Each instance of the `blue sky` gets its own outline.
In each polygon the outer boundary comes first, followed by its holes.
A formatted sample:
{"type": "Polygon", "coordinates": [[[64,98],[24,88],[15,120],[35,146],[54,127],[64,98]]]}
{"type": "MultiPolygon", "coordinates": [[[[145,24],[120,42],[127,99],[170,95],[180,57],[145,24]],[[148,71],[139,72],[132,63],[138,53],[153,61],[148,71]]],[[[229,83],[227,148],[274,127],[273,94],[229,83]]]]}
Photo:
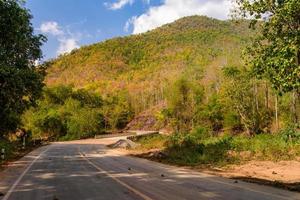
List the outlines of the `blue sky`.
{"type": "Polygon", "coordinates": [[[221,19],[227,19],[231,5],[230,0],[27,0],[25,5],[31,12],[34,17],[32,21],[34,27],[37,33],[42,33],[47,36],[48,40],[43,47],[44,59],[54,58],[60,54],[67,53],[73,49],[82,46],[102,41],[110,38],[132,34],[139,34],[175,20],[185,16],[199,14],[221,19]]]}

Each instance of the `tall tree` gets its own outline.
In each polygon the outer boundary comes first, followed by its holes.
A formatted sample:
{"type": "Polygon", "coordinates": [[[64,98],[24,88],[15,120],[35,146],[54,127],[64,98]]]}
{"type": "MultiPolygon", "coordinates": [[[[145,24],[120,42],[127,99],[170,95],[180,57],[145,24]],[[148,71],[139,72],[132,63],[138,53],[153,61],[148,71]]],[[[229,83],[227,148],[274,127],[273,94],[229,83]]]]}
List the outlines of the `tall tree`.
{"type": "Polygon", "coordinates": [[[253,28],[260,26],[261,34],[256,39],[249,49],[248,53],[250,62],[256,75],[261,78],[264,77],[270,80],[271,84],[279,93],[299,90],[300,84],[300,5],[300,0],[237,0],[238,8],[239,13],[252,19],[252,23],[251,24],[253,28]]]}
{"type": "Polygon", "coordinates": [[[169,95],[167,96],[167,100],[168,108],[166,113],[170,119],[171,124],[173,127],[175,132],[188,133],[193,127],[193,123],[199,111],[198,107],[201,106],[203,99],[204,91],[202,87],[197,84],[197,82],[190,80],[184,76],[182,76],[177,80],[170,86],[169,95]]]}
{"type": "Polygon", "coordinates": [[[44,71],[42,67],[39,67],[34,63],[42,57],[41,44],[47,40],[43,35],[34,35],[34,30],[30,21],[32,17],[29,11],[23,7],[23,1],[15,0],[0,0],[0,137],[9,131],[13,131],[18,126],[20,114],[34,102],[39,95],[43,86],[43,81],[44,71]]]}

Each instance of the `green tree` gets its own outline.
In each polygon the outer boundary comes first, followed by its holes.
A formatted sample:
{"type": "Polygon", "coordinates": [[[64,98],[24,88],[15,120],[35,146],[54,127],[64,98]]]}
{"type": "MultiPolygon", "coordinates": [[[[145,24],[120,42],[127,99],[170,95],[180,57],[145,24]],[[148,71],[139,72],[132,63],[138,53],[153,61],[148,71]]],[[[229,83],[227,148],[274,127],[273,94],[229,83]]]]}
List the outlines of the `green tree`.
{"type": "Polygon", "coordinates": [[[222,129],[223,127],[224,114],[223,107],[220,97],[216,94],[214,94],[208,99],[208,103],[204,106],[202,113],[201,111],[201,117],[203,121],[208,121],[211,129],[214,131],[218,131],[222,129]]]}
{"type": "Polygon", "coordinates": [[[226,82],[223,89],[224,89],[223,94],[225,98],[224,99],[229,110],[231,110],[238,114],[240,119],[234,119],[238,122],[239,120],[243,125],[248,134],[254,134],[262,132],[269,127],[271,120],[271,114],[270,110],[266,107],[258,97],[256,93],[256,84],[252,78],[252,75],[246,69],[240,70],[235,67],[224,67],[223,70],[226,82]]]}
{"type": "Polygon", "coordinates": [[[121,129],[125,127],[130,121],[133,118],[134,114],[133,110],[128,93],[125,89],[124,91],[120,91],[116,93],[116,94],[112,96],[108,96],[105,100],[105,103],[103,107],[103,111],[106,123],[105,122],[105,126],[106,128],[117,129],[121,129]]]}
{"type": "Polygon", "coordinates": [[[5,132],[12,131],[19,125],[20,117],[24,110],[34,103],[34,102],[39,96],[43,86],[43,79],[44,71],[42,67],[37,67],[34,62],[38,60],[42,57],[41,47],[42,43],[46,41],[45,37],[41,35],[34,35],[34,31],[30,21],[32,17],[29,11],[22,6],[22,2],[17,0],[0,0],[0,122],[0,138],[5,132]]]}
{"type": "Polygon", "coordinates": [[[251,25],[254,28],[258,26],[260,27],[261,33],[254,41],[248,49],[246,57],[252,67],[253,71],[258,78],[267,78],[280,95],[283,93],[292,91],[293,100],[291,109],[293,113],[294,122],[297,123],[299,119],[297,111],[297,102],[299,98],[300,78],[300,0],[236,0],[238,4],[238,10],[241,15],[253,18],[251,25]]]}
{"type": "Polygon", "coordinates": [[[239,7],[239,9],[244,16],[252,17],[253,19],[251,24],[253,28],[259,26],[261,30],[261,34],[256,39],[249,49],[248,53],[250,62],[256,75],[259,77],[265,77],[269,79],[275,89],[276,89],[280,92],[286,92],[299,89],[300,85],[300,4],[300,0],[294,0],[237,0],[239,7]],[[263,23],[259,21],[263,19],[263,23]]]}
{"type": "Polygon", "coordinates": [[[27,110],[22,116],[22,123],[23,127],[26,131],[31,132],[32,139],[60,139],[65,140],[85,138],[97,134],[102,133],[104,128],[104,117],[102,113],[102,99],[99,95],[83,89],[76,90],[69,86],[56,86],[51,88],[44,88],[42,97],[37,101],[37,105],[27,110]]]}
{"type": "Polygon", "coordinates": [[[203,88],[193,81],[186,79],[188,78],[183,77],[175,81],[176,82],[171,86],[167,100],[168,108],[165,113],[167,114],[171,122],[171,123],[175,130],[175,132],[180,132],[187,133],[193,128],[199,109],[198,109],[201,105],[203,98],[203,88]]]}

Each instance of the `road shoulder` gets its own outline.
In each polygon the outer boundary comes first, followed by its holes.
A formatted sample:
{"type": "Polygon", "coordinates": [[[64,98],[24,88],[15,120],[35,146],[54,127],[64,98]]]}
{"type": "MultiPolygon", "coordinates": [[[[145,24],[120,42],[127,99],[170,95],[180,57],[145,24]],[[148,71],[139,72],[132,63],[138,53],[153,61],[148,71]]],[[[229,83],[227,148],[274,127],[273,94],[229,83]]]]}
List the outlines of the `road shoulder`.
{"type": "Polygon", "coordinates": [[[0,187],[0,200],[3,199],[6,194],[13,185],[17,179],[21,176],[24,171],[36,158],[38,156],[49,146],[42,146],[32,151],[24,156],[18,160],[13,162],[9,162],[2,168],[4,169],[0,171],[0,180],[1,178],[0,187]]]}
{"type": "Polygon", "coordinates": [[[159,155],[160,149],[147,150],[147,151],[124,149],[119,148],[114,150],[119,152],[121,154],[141,158],[174,166],[192,169],[193,170],[204,173],[222,177],[227,178],[264,185],[267,185],[288,190],[293,191],[300,192],[300,160],[285,161],[281,161],[277,162],[273,161],[251,161],[239,164],[240,165],[230,165],[223,167],[197,166],[180,166],[169,163],[164,160],[159,158],[160,154],[159,155]]]}

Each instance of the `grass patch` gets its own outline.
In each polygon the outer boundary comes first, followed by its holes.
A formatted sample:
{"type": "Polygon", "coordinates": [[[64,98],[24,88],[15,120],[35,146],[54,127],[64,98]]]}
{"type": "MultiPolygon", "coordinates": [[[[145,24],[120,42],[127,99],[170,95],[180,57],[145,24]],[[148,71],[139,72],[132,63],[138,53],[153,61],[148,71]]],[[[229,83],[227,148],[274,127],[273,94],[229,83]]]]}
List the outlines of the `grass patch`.
{"type": "Polygon", "coordinates": [[[0,152],[3,147],[5,150],[5,155],[6,159],[8,159],[12,157],[13,157],[13,153],[16,149],[16,148],[13,144],[8,141],[4,139],[0,139],[0,152]]]}
{"type": "Polygon", "coordinates": [[[165,146],[165,144],[168,140],[168,136],[157,134],[153,135],[151,135],[143,137],[140,138],[135,141],[136,142],[142,145],[137,148],[143,150],[158,149],[163,149],[165,146]]]}
{"type": "Polygon", "coordinates": [[[0,159],[0,169],[9,161],[14,161],[19,159],[28,153],[44,144],[40,141],[38,141],[34,143],[31,141],[27,142],[25,150],[23,147],[22,149],[22,144],[19,140],[9,141],[11,140],[1,138],[0,141],[0,152],[3,147],[5,150],[5,159],[4,161],[0,159]]]}
{"type": "Polygon", "coordinates": [[[174,134],[170,136],[154,135],[139,139],[137,142],[141,144],[140,149],[147,150],[160,148],[167,155],[165,159],[166,162],[182,165],[189,165],[191,166],[205,164],[203,165],[222,166],[229,164],[233,164],[250,160],[269,160],[273,161],[288,160],[294,159],[295,157],[300,156],[300,133],[287,130],[276,134],[261,134],[250,137],[241,135],[237,136],[226,135],[220,136],[214,136],[210,134],[205,129],[200,129],[188,134],[174,134]]]}

